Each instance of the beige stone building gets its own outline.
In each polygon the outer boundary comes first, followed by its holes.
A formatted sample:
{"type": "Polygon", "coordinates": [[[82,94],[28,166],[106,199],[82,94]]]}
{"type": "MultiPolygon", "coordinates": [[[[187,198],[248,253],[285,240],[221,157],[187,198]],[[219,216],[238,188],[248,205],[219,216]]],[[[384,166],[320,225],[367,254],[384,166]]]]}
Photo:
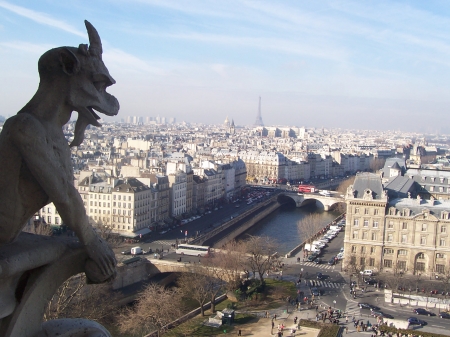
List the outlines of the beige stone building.
{"type": "Polygon", "coordinates": [[[357,175],[353,186],[349,187],[346,197],[347,211],[346,226],[344,244],[345,257],[342,268],[356,272],[363,269],[371,269],[378,272],[403,273],[432,276],[449,272],[449,261],[450,203],[446,200],[424,200],[419,197],[415,198],[399,198],[388,200],[387,194],[381,183],[381,179],[377,174],[363,173],[357,175]]]}

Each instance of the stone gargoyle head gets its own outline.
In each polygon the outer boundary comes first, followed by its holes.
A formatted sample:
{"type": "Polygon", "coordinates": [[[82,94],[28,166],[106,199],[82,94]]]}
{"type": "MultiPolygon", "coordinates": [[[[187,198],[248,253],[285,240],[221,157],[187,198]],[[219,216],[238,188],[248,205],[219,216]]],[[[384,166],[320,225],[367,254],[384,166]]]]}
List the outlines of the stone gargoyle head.
{"type": "Polygon", "coordinates": [[[41,82],[39,86],[49,87],[58,92],[59,95],[65,95],[65,103],[71,107],[72,111],[77,111],[79,115],[75,127],[75,137],[69,146],[76,146],[80,145],[84,138],[84,131],[89,124],[96,126],[101,126],[98,121],[99,117],[96,111],[109,116],[117,115],[119,108],[119,102],[115,97],[106,92],[106,88],[115,83],[102,60],[102,44],[98,33],[91,23],[85,20],[85,24],[89,38],[89,46],[86,44],[80,44],[78,48],[74,47],[61,47],[52,49],[43,54],[40,58],[38,64],[38,68],[41,82]]]}

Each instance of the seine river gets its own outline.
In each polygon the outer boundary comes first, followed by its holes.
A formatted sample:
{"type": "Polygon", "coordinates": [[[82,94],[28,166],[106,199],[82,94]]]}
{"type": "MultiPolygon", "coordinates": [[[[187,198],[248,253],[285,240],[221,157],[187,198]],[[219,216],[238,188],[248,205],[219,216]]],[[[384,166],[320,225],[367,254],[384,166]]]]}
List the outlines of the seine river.
{"type": "Polygon", "coordinates": [[[296,246],[303,242],[305,238],[301,238],[297,229],[297,222],[305,217],[309,216],[313,212],[320,214],[323,225],[325,225],[329,223],[337,217],[340,214],[336,212],[326,212],[313,206],[298,208],[291,204],[285,204],[261,221],[245,233],[256,236],[268,236],[276,239],[279,243],[279,249],[278,253],[284,254],[291,250],[296,246]]]}

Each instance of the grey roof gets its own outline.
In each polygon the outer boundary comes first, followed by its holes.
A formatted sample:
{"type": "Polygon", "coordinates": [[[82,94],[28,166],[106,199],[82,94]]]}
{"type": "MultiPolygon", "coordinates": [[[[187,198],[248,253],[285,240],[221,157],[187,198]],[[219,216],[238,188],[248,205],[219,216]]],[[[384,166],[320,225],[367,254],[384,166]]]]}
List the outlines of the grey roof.
{"type": "Polygon", "coordinates": [[[355,198],[363,198],[364,192],[368,189],[372,191],[372,197],[374,200],[378,199],[378,200],[382,198],[383,188],[380,177],[378,174],[362,172],[357,174],[353,185],[354,195],[355,198]]]}
{"type": "Polygon", "coordinates": [[[413,217],[421,213],[425,210],[429,210],[431,214],[435,215],[438,219],[441,218],[442,212],[450,212],[450,200],[428,200],[413,198],[397,198],[389,201],[388,206],[393,207],[400,211],[404,209],[410,209],[410,216],[413,217]]]}
{"type": "Polygon", "coordinates": [[[387,158],[385,162],[385,164],[382,170],[383,174],[384,177],[388,177],[390,176],[389,171],[392,167],[396,169],[400,168],[402,175],[404,174],[406,170],[406,166],[405,159],[403,158],[387,158]]]}
{"type": "Polygon", "coordinates": [[[390,180],[389,183],[384,187],[388,192],[389,197],[407,197],[409,192],[414,197],[416,193],[417,183],[413,180],[403,176],[397,176],[390,180]]]}

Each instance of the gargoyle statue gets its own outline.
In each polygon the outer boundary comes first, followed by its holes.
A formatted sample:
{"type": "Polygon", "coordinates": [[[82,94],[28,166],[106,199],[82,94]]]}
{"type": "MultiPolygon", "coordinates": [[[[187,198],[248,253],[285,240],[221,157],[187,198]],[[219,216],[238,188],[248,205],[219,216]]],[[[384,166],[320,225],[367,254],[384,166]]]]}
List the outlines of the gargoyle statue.
{"type": "Polygon", "coordinates": [[[102,60],[102,46],[100,38],[96,30],[89,22],[85,21],[89,37],[90,46],[82,44],[77,47],[62,47],[49,50],[40,57],[38,64],[40,82],[37,91],[30,101],[14,116],[7,120],[0,135],[0,243],[0,247],[14,241],[22,231],[26,223],[37,211],[52,201],[64,222],[74,231],[85,248],[90,259],[87,263],[96,270],[86,274],[92,282],[103,282],[115,275],[116,260],[114,254],[107,244],[95,232],[89,223],[83,202],[73,183],[73,174],[70,148],[61,128],[69,121],[73,110],[78,112],[74,139],[70,146],[78,146],[83,140],[85,129],[89,123],[99,127],[98,116],[94,110],[110,116],[117,115],[119,108],[118,99],[106,92],[106,88],[115,83],[102,60]]]}

